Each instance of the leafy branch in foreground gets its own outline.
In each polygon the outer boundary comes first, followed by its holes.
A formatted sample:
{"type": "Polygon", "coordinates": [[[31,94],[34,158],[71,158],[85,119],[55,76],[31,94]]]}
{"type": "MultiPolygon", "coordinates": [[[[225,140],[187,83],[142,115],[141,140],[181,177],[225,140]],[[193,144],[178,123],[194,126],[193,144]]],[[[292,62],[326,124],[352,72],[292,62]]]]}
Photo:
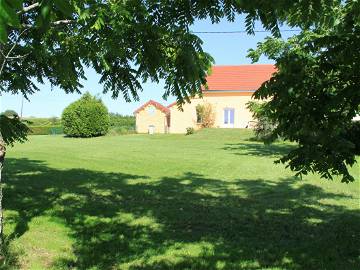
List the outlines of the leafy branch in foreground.
{"type": "Polygon", "coordinates": [[[0,133],[5,144],[8,145],[12,145],[16,142],[25,142],[27,139],[27,135],[30,131],[28,127],[25,122],[20,119],[17,115],[9,116],[2,114],[0,114],[0,133]]]}
{"type": "Polygon", "coordinates": [[[197,20],[209,18],[213,24],[224,18],[233,22],[237,14],[246,15],[245,26],[248,33],[253,33],[256,20],[260,21],[264,28],[279,36],[279,24],[286,21],[290,26],[310,27],[316,23],[325,23],[323,13],[331,18],[334,7],[338,5],[338,0],[307,0],[306,6],[302,0],[270,2],[266,3],[262,0],[245,1],[227,0],[183,1],[163,0],[158,1],[152,0],[107,1],[99,0],[44,0],[39,1],[21,0],[0,0],[0,62],[2,66],[0,85],[0,92],[20,93],[27,96],[39,90],[37,82],[42,84],[46,78],[53,86],[57,86],[69,93],[80,91],[82,87],[81,80],[85,79],[84,67],[92,68],[101,76],[100,82],[104,87],[104,92],[110,92],[114,98],[122,95],[127,101],[138,100],[138,94],[142,89],[141,82],[165,80],[164,97],[172,95],[177,97],[179,104],[189,101],[189,97],[193,96],[201,92],[201,86],[206,84],[206,74],[214,59],[202,49],[202,40],[190,31],[190,26],[197,20]],[[310,4],[314,9],[308,10],[310,4]]]}
{"type": "Polygon", "coordinates": [[[358,147],[359,130],[353,122],[353,118],[360,113],[359,109],[360,99],[360,75],[359,71],[360,61],[360,55],[357,50],[360,46],[360,3],[356,1],[346,1],[345,5],[339,9],[331,27],[317,27],[311,31],[304,31],[286,41],[276,38],[268,38],[263,42],[259,44],[256,50],[250,50],[249,55],[256,62],[262,54],[276,61],[277,73],[254,94],[255,99],[266,100],[267,116],[277,124],[272,133],[272,139],[279,136],[287,140],[299,143],[298,147],[280,159],[299,175],[305,175],[310,172],[320,173],[323,178],[332,179],[334,175],[340,175],[343,182],[354,181],[354,177],[349,173],[348,168],[356,163],[356,155],[359,154],[358,147]]]}

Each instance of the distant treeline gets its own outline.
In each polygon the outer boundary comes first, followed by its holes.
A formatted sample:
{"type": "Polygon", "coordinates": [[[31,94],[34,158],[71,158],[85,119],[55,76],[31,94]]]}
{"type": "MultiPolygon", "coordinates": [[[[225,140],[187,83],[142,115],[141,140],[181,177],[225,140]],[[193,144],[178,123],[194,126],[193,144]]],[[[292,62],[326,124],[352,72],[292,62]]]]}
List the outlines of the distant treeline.
{"type": "Polygon", "coordinates": [[[116,113],[111,113],[109,114],[110,118],[110,125],[113,127],[117,127],[121,126],[124,127],[135,128],[135,117],[133,116],[123,115],[116,113]]]}
{"type": "Polygon", "coordinates": [[[29,126],[31,131],[30,135],[50,135],[63,134],[63,129],[61,123],[61,119],[57,117],[44,118],[32,117],[24,117],[23,120],[26,121],[27,125],[29,126]]]}
{"type": "Polygon", "coordinates": [[[61,126],[61,119],[57,117],[44,118],[32,117],[26,117],[22,119],[26,121],[27,121],[28,125],[31,127],[37,126],[35,127],[42,126],[61,126]]]}
{"type": "MultiPolygon", "coordinates": [[[[63,132],[63,126],[62,128],[61,118],[57,117],[51,117],[47,118],[39,117],[24,117],[23,119],[27,124],[30,128],[32,135],[39,135],[62,134],[63,132]]],[[[109,113],[110,121],[110,130],[109,134],[114,134],[112,135],[121,134],[128,134],[135,133],[135,116],[123,115],[116,113],[109,113]]],[[[6,111],[6,114],[9,115],[16,114],[16,111],[6,111]]]]}
{"type": "Polygon", "coordinates": [[[123,115],[115,113],[111,113],[109,114],[110,118],[110,134],[128,134],[135,133],[135,117],[133,116],[123,115]]]}

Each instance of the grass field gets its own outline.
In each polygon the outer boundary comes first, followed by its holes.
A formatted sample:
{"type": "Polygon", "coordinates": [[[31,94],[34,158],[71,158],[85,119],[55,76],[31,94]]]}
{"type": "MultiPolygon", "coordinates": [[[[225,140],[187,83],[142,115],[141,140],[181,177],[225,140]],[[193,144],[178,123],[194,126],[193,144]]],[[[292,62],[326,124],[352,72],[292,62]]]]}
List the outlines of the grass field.
{"type": "MultiPolygon", "coordinates": [[[[249,130],[204,130],[191,136],[177,135],[142,135],[112,136],[89,139],[72,139],[59,136],[34,136],[25,144],[9,149],[6,163],[5,182],[6,233],[11,242],[10,249],[14,254],[14,268],[29,269],[127,269],[131,270],[158,269],[278,269],[360,269],[360,210],[359,202],[360,190],[359,181],[349,184],[342,184],[338,181],[320,180],[318,176],[309,176],[301,180],[294,177],[292,172],[273,162],[279,154],[287,152],[292,146],[284,143],[266,146],[251,140],[249,130]]],[[[355,174],[359,173],[359,166],[352,169],[355,174]]]]}

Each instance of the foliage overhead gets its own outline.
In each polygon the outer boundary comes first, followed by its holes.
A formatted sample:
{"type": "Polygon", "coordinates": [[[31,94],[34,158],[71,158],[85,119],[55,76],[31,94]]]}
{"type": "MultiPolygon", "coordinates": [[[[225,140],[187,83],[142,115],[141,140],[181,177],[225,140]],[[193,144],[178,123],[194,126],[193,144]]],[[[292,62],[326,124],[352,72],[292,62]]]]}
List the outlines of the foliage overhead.
{"type": "Polygon", "coordinates": [[[360,47],[360,1],[343,1],[343,5],[339,7],[332,21],[331,27],[318,26],[311,30],[304,30],[299,34],[287,40],[272,37],[259,44],[257,50],[251,50],[249,54],[255,62],[263,54],[276,61],[278,72],[255,93],[255,98],[269,100],[266,106],[268,117],[278,124],[272,134],[272,140],[280,136],[287,140],[297,142],[299,146],[281,159],[281,162],[287,163],[290,168],[296,171],[301,175],[310,172],[318,172],[325,178],[332,179],[332,175],[341,175],[343,182],[353,181],[354,177],[348,173],[348,166],[353,166],[356,162],[357,147],[360,135],[360,131],[352,121],[355,116],[360,113],[360,75],[359,71],[360,61],[360,55],[358,51],[360,47]],[[359,132],[356,137],[354,133],[359,132]]]}
{"type": "Polygon", "coordinates": [[[246,14],[245,28],[249,33],[253,33],[255,21],[260,20],[265,28],[279,35],[278,25],[285,21],[292,26],[310,27],[325,20],[321,14],[328,14],[330,18],[334,7],[341,1],[333,0],[303,0],[267,2],[260,0],[247,1],[223,0],[190,1],[186,0],[131,0],[127,1],[77,0],[64,1],[58,0],[31,1],[27,0],[0,0],[0,35],[2,58],[4,65],[1,72],[0,91],[20,93],[26,96],[40,89],[34,82],[43,83],[46,78],[53,85],[64,89],[67,93],[79,91],[82,87],[80,80],[85,78],[84,66],[94,68],[101,76],[100,82],[104,85],[104,92],[110,92],[114,98],[122,94],[126,100],[138,99],[138,92],[142,90],[140,82],[149,80],[157,82],[161,79],[165,79],[165,90],[164,97],[175,95],[181,104],[200,91],[201,85],[205,84],[206,73],[213,61],[210,55],[203,51],[201,40],[188,29],[195,20],[209,18],[214,24],[224,17],[232,22],[237,14],[246,14]]]}
{"type": "Polygon", "coordinates": [[[63,129],[65,134],[71,137],[92,137],[105,135],[109,129],[109,116],[108,111],[106,107],[101,100],[97,98],[92,96],[87,92],[78,100],[74,102],[64,109],[62,116],[63,129]]]}

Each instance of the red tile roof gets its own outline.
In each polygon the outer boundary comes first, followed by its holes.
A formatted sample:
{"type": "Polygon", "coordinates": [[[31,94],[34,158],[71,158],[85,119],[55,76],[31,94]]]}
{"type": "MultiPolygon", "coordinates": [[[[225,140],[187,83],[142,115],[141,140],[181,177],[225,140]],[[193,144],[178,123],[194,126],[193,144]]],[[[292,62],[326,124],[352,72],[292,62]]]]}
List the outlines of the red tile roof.
{"type": "MultiPolygon", "coordinates": [[[[203,89],[204,92],[223,92],[227,91],[232,92],[249,92],[244,95],[250,95],[262,85],[266,81],[271,78],[272,74],[276,72],[276,66],[269,64],[250,64],[252,65],[217,66],[213,66],[211,74],[207,78],[208,89],[203,89]]],[[[167,114],[171,111],[169,109],[178,103],[175,102],[170,104],[166,107],[156,101],[150,100],[135,111],[134,114],[135,114],[146,107],[150,104],[167,114]]]]}
{"type": "Polygon", "coordinates": [[[207,77],[207,81],[208,89],[204,90],[207,91],[252,91],[256,90],[266,81],[271,78],[272,74],[277,71],[276,70],[275,66],[270,64],[254,64],[250,65],[226,66],[213,66],[211,74],[207,77]]]}
{"type": "Polygon", "coordinates": [[[150,100],[144,104],[140,107],[134,111],[134,115],[135,114],[144,109],[149,105],[151,105],[155,107],[161,111],[166,114],[170,113],[170,110],[166,107],[161,104],[160,103],[153,100],[150,100]]]}
{"type": "Polygon", "coordinates": [[[175,102],[173,102],[166,107],[169,108],[170,108],[177,104],[176,100],[175,102]]]}

